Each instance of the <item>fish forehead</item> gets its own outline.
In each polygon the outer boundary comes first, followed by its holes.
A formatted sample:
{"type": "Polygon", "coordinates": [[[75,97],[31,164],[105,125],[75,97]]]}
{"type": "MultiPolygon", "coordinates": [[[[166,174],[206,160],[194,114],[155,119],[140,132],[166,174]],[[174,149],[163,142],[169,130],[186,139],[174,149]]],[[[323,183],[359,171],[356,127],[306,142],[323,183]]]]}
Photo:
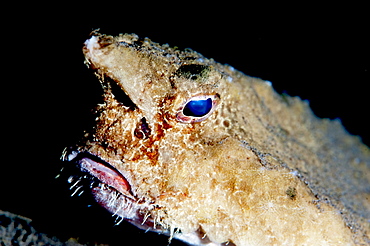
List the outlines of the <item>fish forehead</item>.
{"type": "MultiPolygon", "coordinates": [[[[208,79],[209,75],[206,71],[212,71],[216,70],[213,65],[219,65],[212,60],[207,59],[200,54],[190,50],[182,51],[172,48],[167,45],[160,45],[147,39],[138,41],[136,35],[129,35],[125,34],[118,37],[114,37],[102,35],[93,36],[85,42],[84,51],[87,63],[93,66],[99,65],[98,74],[105,74],[113,78],[122,85],[123,89],[127,90],[149,86],[148,82],[152,85],[163,87],[163,91],[170,91],[170,87],[186,90],[190,88],[181,88],[191,85],[198,87],[205,84],[216,87],[219,80],[214,76],[208,79]],[[190,75],[199,76],[200,80],[194,81],[199,83],[183,83],[189,81],[173,77],[185,77],[190,75]],[[165,78],[163,81],[159,78],[165,78]]],[[[140,94],[145,90],[128,91],[129,94],[140,94]]],[[[162,95],[157,90],[151,94],[162,95]]],[[[149,88],[145,88],[149,91],[149,88]]]]}

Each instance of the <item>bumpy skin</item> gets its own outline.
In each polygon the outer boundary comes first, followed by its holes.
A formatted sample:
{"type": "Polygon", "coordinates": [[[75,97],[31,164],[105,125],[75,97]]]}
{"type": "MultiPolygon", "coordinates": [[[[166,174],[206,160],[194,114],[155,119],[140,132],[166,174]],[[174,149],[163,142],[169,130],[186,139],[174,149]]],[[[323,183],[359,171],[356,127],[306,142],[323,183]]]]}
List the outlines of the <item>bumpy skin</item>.
{"type": "Polygon", "coordinates": [[[277,94],[268,82],[247,76],[227,65],[222,65],[191,50],[181,51],[127,34],[114,37],[95,33],[86,43],[83,49],[88,67],[93,69],[103,85],[105,103],[97,107],[96,127],[87,133],[81,142],[66,152],[64,158],[81,165],[103,183],[92,189],[97,201],[109,210],[142,228],[162,232],[196,245],[369,245],[370,195],[370,151],[358,138],[348,134],[338,121],[332,121],[315,117],[307,104],[299,99],[277,94]],[[186,117],[183,113],[184,104],[196,96],[212,97],[214,111],[203,117],[186,117]],[[101,168],[99,163],[109,164],[111,169],[116,169],[110,175],[98,173],[101,168]],[[116,184],[108,180],[108,176],[116,180],[116,184]]]}

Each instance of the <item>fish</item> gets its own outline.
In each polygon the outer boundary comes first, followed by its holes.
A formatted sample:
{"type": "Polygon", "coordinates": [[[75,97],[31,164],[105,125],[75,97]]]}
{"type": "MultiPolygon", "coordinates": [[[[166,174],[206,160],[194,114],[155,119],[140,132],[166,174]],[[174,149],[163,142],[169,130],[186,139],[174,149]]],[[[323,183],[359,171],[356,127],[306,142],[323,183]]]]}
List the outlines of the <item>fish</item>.
{"type": "Polygon", "coordinates": [[[314,115],[307,101],[275,92],[271,82],[246,75],[229,65],[220,64],[190,49],[181,50],[166,44],[162,45],[133,34],[107,35],[94,31],[84,44],[83,49],[86,65],[94,72],[103,88],[103,103],[96,105],[94,125],[85,131],[76,144],[65,148],[62,157],[64,165],[75,173],[68,178],[74,195],[89,192],[97,203],[121,220],[126,220],[141,229],[168,235],[170,240],[177,239],[191,245],[223,246],[270,245],[363,245],[370,244],[370,150],[359,137],[350,135],[338,120],[321,119],[314,115]]]}

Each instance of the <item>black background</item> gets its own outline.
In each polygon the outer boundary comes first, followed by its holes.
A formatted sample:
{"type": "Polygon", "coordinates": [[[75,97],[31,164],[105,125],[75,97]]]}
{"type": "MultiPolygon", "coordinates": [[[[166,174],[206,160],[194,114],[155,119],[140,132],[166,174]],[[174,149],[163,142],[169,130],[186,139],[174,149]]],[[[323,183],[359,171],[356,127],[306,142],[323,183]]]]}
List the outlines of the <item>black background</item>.
{"type": "MultiPolygon", "coordinates": [[[[71,197],[66,183],[53,179],[59,169],[59,157],[64,147],[74,143],[91,120],[90,111],[100,100],[101,89],[99,83],[83,63],[82,46],[91,31],[97,28],[103,33],[115,35],[122,32],[135,33],[159,43],[165,43],[182,48],[190,48],[221,63],[227,63],[246,74],[271,81],[275,89],[309,101],[316,116],[333,119],[339,118],[350,133],[361,136],[364,143],[369,144],[368,117],[369,111],[368,86],[370,82],[369,21],[364,14],[364,6],[275,6],[269,10],[236,5],[218,6],[217,11],[209,6],[203,9],[189,3],[168,8],[136,5],[123,7],[113,6],[103,10],[101,6],[95,6],[91,9],[81,8],[77,10],[72,6],[53,6],[44,11],[33,12],[25,7],[27,15],[19,13],[4,24],[2,32],[2,123],[2,154],[0,174],[0,209],[23,215],[32,219],[36,228],[64,239],[78,236],[82,242],[87,241],[123,245],[135,238],[137,245],[167,245],[167,238],[153,233],[147,233],[125,223],[117,227],[108,213],[96,206],[87,207],[88,201],[83,197],[71,197]]],[[[170,245],[182,245],[175,241],[170,245]]],[[[43,6],[29,6],[37,9],[43,6]]]]}

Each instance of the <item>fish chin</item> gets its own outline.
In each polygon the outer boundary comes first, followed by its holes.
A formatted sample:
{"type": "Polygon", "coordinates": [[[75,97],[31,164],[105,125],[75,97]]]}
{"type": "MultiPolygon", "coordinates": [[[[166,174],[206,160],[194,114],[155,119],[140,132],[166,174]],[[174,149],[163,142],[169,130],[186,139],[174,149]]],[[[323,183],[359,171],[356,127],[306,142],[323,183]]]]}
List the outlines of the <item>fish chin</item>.
{"type": "Polygon", "coordinates": [[[106,209],[114,215],[121,217],[121,218],[129,221],[137,226],[139,224],[144,229],[148,229],[148,225],[144,227],[145,223],[143,223],[143,216],[140,216],[140,212],[143,208],[143,206],[132,199],[125,196],[121,193],[105,184],[101,182],[97,187],[93,187],[91,190],[93,196],[98,204],[106,209]]]}

